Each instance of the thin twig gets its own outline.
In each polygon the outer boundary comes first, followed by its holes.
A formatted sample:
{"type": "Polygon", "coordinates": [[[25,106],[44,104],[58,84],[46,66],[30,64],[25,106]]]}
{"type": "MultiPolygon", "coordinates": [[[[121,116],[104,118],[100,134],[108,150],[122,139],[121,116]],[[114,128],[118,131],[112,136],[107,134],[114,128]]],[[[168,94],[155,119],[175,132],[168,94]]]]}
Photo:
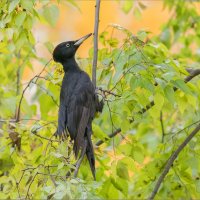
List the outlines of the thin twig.
{"type": "Polygon", "coordinates": [[[160,113],[160,121],[162,132],[162,137],[161,142],[163,143],[164,142],[165,132],[164,128],[163,119],[162,110],[160,113]]]}
{"type": "MultiPolygon", "coordinates": [[[[59,107],[58,103],[57,102],[54,98],[49,92],[48,90],[37,83],[32,81],[31,83],[35,84],[36,85],[49,96],[50,96],[52,100],[57,107],[59,107]]],[[[36,75],[36,77],[37,77],[37,76],[36,75]]]]}
{"type": "Polygon", "coordinates": [[[169,142],[169,140],[173,139],[175,136],[176,135],[180,133],[194,125],[200,122],[200,120],[199,120],[195,122],[191,124],[190,124],[182,129],[175,133],[171,133],[174,135],[166,142],[169,142]]]}
{"type": "Polygon", "coordinates": [[[17,74],[16,72],[17,77],[16,88],[17,86],[16,91],[16,95],[19,95],[20,89],[20,72],[21,66],[19,66],[17,70],[17,74]]]}
{"type": "MultiPolygon", "coordinates": [[[[121,128],[118,128],[118,129],[114,131],[114,132],[107,136],[110,138],[113,138],[115,136],[119,133],[121,132],[121,128]]],[[[109,139],[107,138],[104,139],[106,140],[99,140],[96,144],[96,146],[100,146],[102,144],[109,139]]]]}
{"type": "MultiPolygon", "coordinates": [[[[99,90],[105,94],[107,94],[112,95],[116,97],[121,97],[121,95],[116,94],[109,90],[103,89],[101,87],[97,87],[98,91],[99,90]]],[[[105,95],[105,96],[106,96],[107,95],[105,95]]]]}
{"type": "Polygon", "coordinates": [[[56,188],[57,185],[55,181],[54,177],[50,172],[49,166],[48,165],[47,169],[50,176],[50,178],[55,188],[56,188]]]}
{"type": "Polygon", "coordinates": [[[100,4],[100,0],[96,0],[95,11],[95,18],[94,33],[94,55],[93,59],[92,74],[92,82],[95,88],[96,88],[96,71],[98,56],[98,34],[99,20],[99,16],[100,4]]]}
{"type": "Polygon", "coordinates": [[[31,133],[40,138],[43,139],[47,140],[51,142],[59,142],[61,141],[57,140],[50,139],[40,135],[33,131],[31,131],[31,133]]]}
{"type": "Polygon", "coordinates": [[[18,107],[16,115],[16,121],[17,123],[20,119],[21,105],[22,101],[24,97],[24,95],[26,91],[29,87],[31,83],[32,83],[35,78],[36,78],[35,84],[37,81],[39,76],[43,73],[45,69],[51,61],[53,59],[50,59],[45,65],[39,74],[38,74],[31,79],[28,84],[24,89],[21,96],[18,107]]]}
{"type": "Polygon", "coordinates": [[[58,175],[53,174],[49,174],[45,173],[37,172],[37,174],[48,176],[52,177],[50,176],[55,177],[57,177],[65,179],[67,177],[58,175]]]}
{"type": "Polygon", "coordinates": [[[37,172],[32,179],[28,187],[28,188],[25,199],[27,199],[27,196],[28,198],[30,188],[35,179],[38,174],[38,172],[37,172]]]}
{"type": "Polygon", "coordinates": [[[169,171],[174,161],[178,156],[179,154],[183,149],[198,132],[199,132],[200,128],[200,124],[198,124],[198,125],[187,137],[176,150],[176,151],[172,153],[172,154],[168,160],[165,166],[163,171],[160,176],[149,198],[147,199],[149,200],[153,200],[158,191],[158,188],[159,190],[161,184],[164,180],[165,177],[169,171]]]}
{"type": "Polygon", "coordinates": [[[55,140],[51,139],[52,137],[51,138],[47,138],[38,134],[37,133],[38,130],[48,125],[53,123],[54,125],[54,122],[49,122],[33,130],[31,130],[31,133],[35,135],[36,135],[36,136],[49,141],[52,142],[61,142],[59,140],[55,140]]]}

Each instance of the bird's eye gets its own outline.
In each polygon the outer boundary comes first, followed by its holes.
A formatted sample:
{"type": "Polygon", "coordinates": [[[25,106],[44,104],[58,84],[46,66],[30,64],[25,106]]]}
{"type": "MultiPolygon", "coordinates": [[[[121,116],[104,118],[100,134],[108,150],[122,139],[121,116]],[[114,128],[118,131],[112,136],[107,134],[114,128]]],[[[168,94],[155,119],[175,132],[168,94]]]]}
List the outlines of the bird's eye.
{"type": "Polygon", "coordinates": [[[71,45],[67,43],[66,46],[67,47],[69,47],[71,45]]]}

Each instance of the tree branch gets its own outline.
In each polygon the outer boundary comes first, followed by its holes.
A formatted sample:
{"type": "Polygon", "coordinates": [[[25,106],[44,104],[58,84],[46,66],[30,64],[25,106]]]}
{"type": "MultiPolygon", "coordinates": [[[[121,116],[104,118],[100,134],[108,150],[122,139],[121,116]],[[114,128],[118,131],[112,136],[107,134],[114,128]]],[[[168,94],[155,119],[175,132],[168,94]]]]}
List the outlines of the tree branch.
{"type": "Polygon", "coordinates": [[[184,81],[187,83],[188,82],[196,76],[200,74],[200,69],[194,69],[196,70],[192,69],[188,68],[189,69],[185,69],[191,74],[185,78],[184,81]]]}
{"type": "Polygon", "coordinates": [[[17,78],[16,87],[16,95],[19,95],[20,89],[20,72],[21,66],[19,66],[16,73],[17,78]]]}
{"type": "Polygon", "coordinates": [[[149,200],[153,200],[158,191],[159,188],[161,184],[164,180],[165,177],[169,171],[174,161],[178,156],[179,154],[183,149],[190,141],[198,132],[200,129],[200,124],[198,124],[198,125],[187,137],[183,142],[177,149],[173,154],[172,152],[172,154],[168,160],[168,161],[165,166],[163,171],[160,176],[149,198],[147,199],[149,200]]]}
{"type": "Polygon", "coordinates": [[[92,82],[95,88],[96,88],[96,71],[98,56],[98,34],[99,20],[99,16],[100,4],[100,0],[96,0],[95,11],[95,18],[94,33],[94,54],[93,59],[92,74],[92,82]]]}
{"type": "MultiPolygon", "coordinates": [[[[108,136],[109,138],[113,138],[115,136],[119,133],[121,132],[121,128],[116,129],[113,133],[112,133],[109,135],[108,136]]],[[[104,140],[100,140],[94,145],[99,146],[102,144],[109,139],[107,138],[106,137],[104,142],[104,140]]]]}
{"type": "Polygon", "coordinates": [[[100,91],[106,96],[106,94],[115,96],[116,97],[121,97],[121,95],[116,94],[113,92],[109,90],[103,89],[100,87],[95,88],[100,91]]]}
{"type": "MultiPolygon", "coordinates": [[[[187,69],[187,71],[191,74],[184,79],[184,80],[186,83],[192,80],[192,79],[200,74],[200,69],[187,69]]],[[[149,109],[155,105],[154,101],[151,101],[149,105],[146,106],[146,108],[143,108],[140,112],[139,110],[138,114],[143,114],[149,110],[149,109]]],[[[110,138],[113,138],[115,136],[119,133],[121,132],[121,128],[118,128],[117,130],[107,136],[110,138]]],[[[99,140],[96,144],[96,146],[99,146],[105,142],[103,140],[99,140]]],[[[179,88],[174,88],[174,92],[175,91],[179,88]]],[[[133,118],[131,122],[135,121],[134,120],[134,118],[133,118]]],[[[104,139],[107,140],[109,139],[104,139]]]]}
{"type": "MultiPolygon", "coordinates": [[[[184,79],[185,83],[189,82],[191,80],[195,77],[200,74],[200,69],[187,69],[187,71],[191,74],[184,79]]],[[[145,112],[151,108],[151,107],[155,105],[154,101],[151,101],[149,105],[146,106],[146,108],[144,108],[140,111],[138,112],[141,114],[145,113],[145,112]]],[[[179,89],[175,87],[173,88],[175,92],[176,91],[179,89]]]]}
{"type": "Polygon", "coordinates": [[[27,196],[28,198],[30,188],[35,179],[38,174],[38,171],[33,177],[28,187],[28,188],[25,199],[27,199],[27,196]]]}
{"type": "Polygon", "coordinates": [[[163,115],[161,110],[160,115],[160,121],[162,133],[162,137],[161,141],[163,144],[164,141],[165,133],[163,119],[163,115]]]}
{"type": "Polygon", "coordinates": [[[26,91],[29,87],[31,83],[32,83],[35,78],[36,78],[35,84],[37,82],[38,78],[39,76],[40,78],[40,76],[43,72],[47,66],[51,61],[53,59],[50,59],[45,65],[39,74],[35,76],[30,80],[28,84],[24,89],[21,96],[18,107],[16,115],[16,121],[17,123],[20,119],[21,105],[22,101],[24,97],[24,95],[26,91]]]}

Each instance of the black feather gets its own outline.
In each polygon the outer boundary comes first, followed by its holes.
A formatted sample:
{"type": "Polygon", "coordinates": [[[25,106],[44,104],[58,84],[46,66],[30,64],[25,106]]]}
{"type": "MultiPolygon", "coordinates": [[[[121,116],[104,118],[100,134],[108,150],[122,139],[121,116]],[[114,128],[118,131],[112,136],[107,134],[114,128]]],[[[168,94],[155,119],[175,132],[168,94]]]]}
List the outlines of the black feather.
{"type": "Polygon", "coordinates": [[[95,89],[87,73],[81,70],[75,60],[74,56],[76,51],[78,47],[76,47],[77,41],[69,41],[71,42],[62,43],[57,46],[54,51],[53,55],[55,62],[60,62],[63,66],[65,73],[62,84],[60,95],[60,102],[58,123],[58,127],[55,135],[60,137],[64,134],[69,133],[70,137],[74,142],[73,149],[76,159],[80,150],[84,149],[84,145],[86,145],[86,153],[94,179],[95,179],[95,160],[93,147],[91,139],[92,131],[92,121],[94,117],[95,112],[102,111],[103,103],[99,101],[97,96],[95,93],[95,89]]]}

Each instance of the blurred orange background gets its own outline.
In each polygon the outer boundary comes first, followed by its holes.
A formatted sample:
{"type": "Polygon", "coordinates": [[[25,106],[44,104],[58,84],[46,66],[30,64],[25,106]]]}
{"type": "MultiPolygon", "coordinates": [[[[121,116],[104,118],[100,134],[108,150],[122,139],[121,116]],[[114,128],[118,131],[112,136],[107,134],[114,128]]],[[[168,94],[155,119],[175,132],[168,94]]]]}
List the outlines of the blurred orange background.
{"type": "MultiPolygon", "coordinates": [[[[88,33],[93,32],[94,26],[95,4],[95,0],[79,0],[75,1],[79,8],[72,5],[63,1],[58,5],[60,11],[59,18],[55,27],[51,27],[50,25],[46,24],[36,24],[33,31],[37,42],[36,48],[38,56],[43,57],[47,59],[51,59],[51,54],[47,51],[43,44],[44,42],[51,41],[54,45],[54,46],[61,42],[69,40],[75,40],[88,33]]],[[[126,15],[122,10],[122,3],[113,0],[101,0],[100,14],[99,33],[105,30],[109,24],[117,24],[130,30],[134,35],[140,30],[145,30],[150,31],[152,35],[160,33],[160,29],[162,24],[168,21],[170,16],[169,12],[165,9],[163,9],[163,1],[154,0],[148,0],[140,1],[147,7],[143,10],[141,10],[141,17],[138,19],[133,13],[134,8],[126,15]]],[[[86,57],[88,54],[88,50],[92,47],[94,39],[90,38],[81,46],[77,53],[81,57],[86,57]]],[[[24,77],[25,80],[29,80],[33,75],[41,69],[42,65],[34,62],[34,73],[27,69],[25,72],[24,77]]],[[[134,1],[134,6],[138,6],[139,1],[138,1],[134,1]]]]}

